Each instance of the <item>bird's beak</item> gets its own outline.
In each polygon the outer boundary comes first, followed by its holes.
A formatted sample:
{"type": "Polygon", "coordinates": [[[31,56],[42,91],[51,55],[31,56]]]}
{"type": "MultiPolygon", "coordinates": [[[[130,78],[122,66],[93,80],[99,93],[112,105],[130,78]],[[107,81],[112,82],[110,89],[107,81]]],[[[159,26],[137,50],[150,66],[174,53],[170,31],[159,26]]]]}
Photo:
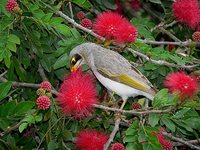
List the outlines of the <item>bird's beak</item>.
{"type": "Polygon", "coordinates": [[[77,62],[75,65],[70,67],[70,71],[72,72],[76,71],[79,67],[79,64],[77,62]]]}

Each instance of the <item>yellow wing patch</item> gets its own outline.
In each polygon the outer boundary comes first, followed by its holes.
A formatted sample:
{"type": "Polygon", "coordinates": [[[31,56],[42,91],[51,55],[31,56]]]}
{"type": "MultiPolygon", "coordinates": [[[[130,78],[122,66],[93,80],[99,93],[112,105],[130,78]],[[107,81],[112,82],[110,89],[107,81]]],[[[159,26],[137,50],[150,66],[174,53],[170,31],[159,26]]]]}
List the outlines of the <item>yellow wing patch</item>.
{"type": "Polygon", "coordinates": [[[145,85],[136,80],[135,80],[129,76],[124,74],[120,75],[114,75],[112,74],[108,71],[104,69],[103,70],[99,70],[99,74],[100,73],[106,77],[111,79],[120,83],[122,83],[136,89],[141,90],[147,92],[149,91],[149,86],[147,85],[145,85]]]}
{"type": "Polygon", "coordinates": [[[144,91],[148,91],[150,89],[148,87],[142,84],[138,81],[133,79],[127,75],[119,75],[121,76],[116,76],[116,78],[118,78],[120,82],[125,84],[131,87],[144,91]]]}

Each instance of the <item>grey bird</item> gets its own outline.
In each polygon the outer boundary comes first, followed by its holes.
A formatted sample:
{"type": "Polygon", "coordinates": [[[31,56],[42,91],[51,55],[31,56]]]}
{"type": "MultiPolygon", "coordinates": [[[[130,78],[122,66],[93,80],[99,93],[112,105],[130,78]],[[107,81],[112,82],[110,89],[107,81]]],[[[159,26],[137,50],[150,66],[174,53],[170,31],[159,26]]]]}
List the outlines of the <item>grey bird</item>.
{"type": "Polygon", "coordinates": [[[140,95],[142,95],[146,97],[152,101],[156,93],[152,85],[144,75],[138,70],[134,67],[122,56],[118,53],[114,51],[101,47],[101,46],[94,43],[84,43],[77,46],[71,51],[69,56],[70,62],[70,69],[73,71],[80,67],[80,66],[84,64],[88,65],[91,70],[96,77],[102,85],[106,87],[108,90],[113,92],[120,96],[124,101],[128,99],[130,97],[134,97],[140,95]]]}

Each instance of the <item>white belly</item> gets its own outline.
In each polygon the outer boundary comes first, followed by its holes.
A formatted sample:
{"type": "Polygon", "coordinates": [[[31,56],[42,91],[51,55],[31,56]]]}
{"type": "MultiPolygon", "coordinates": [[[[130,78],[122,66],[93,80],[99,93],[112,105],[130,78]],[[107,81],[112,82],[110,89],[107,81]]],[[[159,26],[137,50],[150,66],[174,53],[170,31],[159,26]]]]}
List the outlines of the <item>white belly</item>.
{"type": "Polygon", "coordinates": [[[114,92],[125,100],[126,99],[129,97],[134,97],[138,95],[142,95],[148,97],[149,99],[153,99],[153,97],[147,93],[140,91],[124,84],[120,83],[117,82],[103,76],[99,73],[97,71],[93,71],[96,77],[102,84],[103,85],[109,90],[114,92]]]}

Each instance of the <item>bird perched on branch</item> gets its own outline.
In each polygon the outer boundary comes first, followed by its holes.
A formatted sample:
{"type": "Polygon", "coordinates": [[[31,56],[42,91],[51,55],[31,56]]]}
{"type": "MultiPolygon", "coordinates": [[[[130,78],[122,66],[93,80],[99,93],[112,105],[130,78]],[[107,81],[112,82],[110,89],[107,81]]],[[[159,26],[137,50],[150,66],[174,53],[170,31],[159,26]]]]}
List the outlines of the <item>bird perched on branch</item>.
{"type": "Polygon", "coordinates": [[[70,58],[70,67],[71,71],[73,71],[80,67],[80,66],[84,64],[88,65],[91,70],[102,85],[106,87],[108,90],[113,92],[120,96],[123,100],[127,100],[130,97],[134,97],[140,95],[142,95],[146,97],[151,100],[153,100],[155,94],[155,90],[154,90],[152,85],[142,73],[135,68],[122,56],[118,53],[114,51],[104,48],[94,43],[84,43],[80,45],[79,45],[73,49],[70,53],[69,60],[70,58]]]}

